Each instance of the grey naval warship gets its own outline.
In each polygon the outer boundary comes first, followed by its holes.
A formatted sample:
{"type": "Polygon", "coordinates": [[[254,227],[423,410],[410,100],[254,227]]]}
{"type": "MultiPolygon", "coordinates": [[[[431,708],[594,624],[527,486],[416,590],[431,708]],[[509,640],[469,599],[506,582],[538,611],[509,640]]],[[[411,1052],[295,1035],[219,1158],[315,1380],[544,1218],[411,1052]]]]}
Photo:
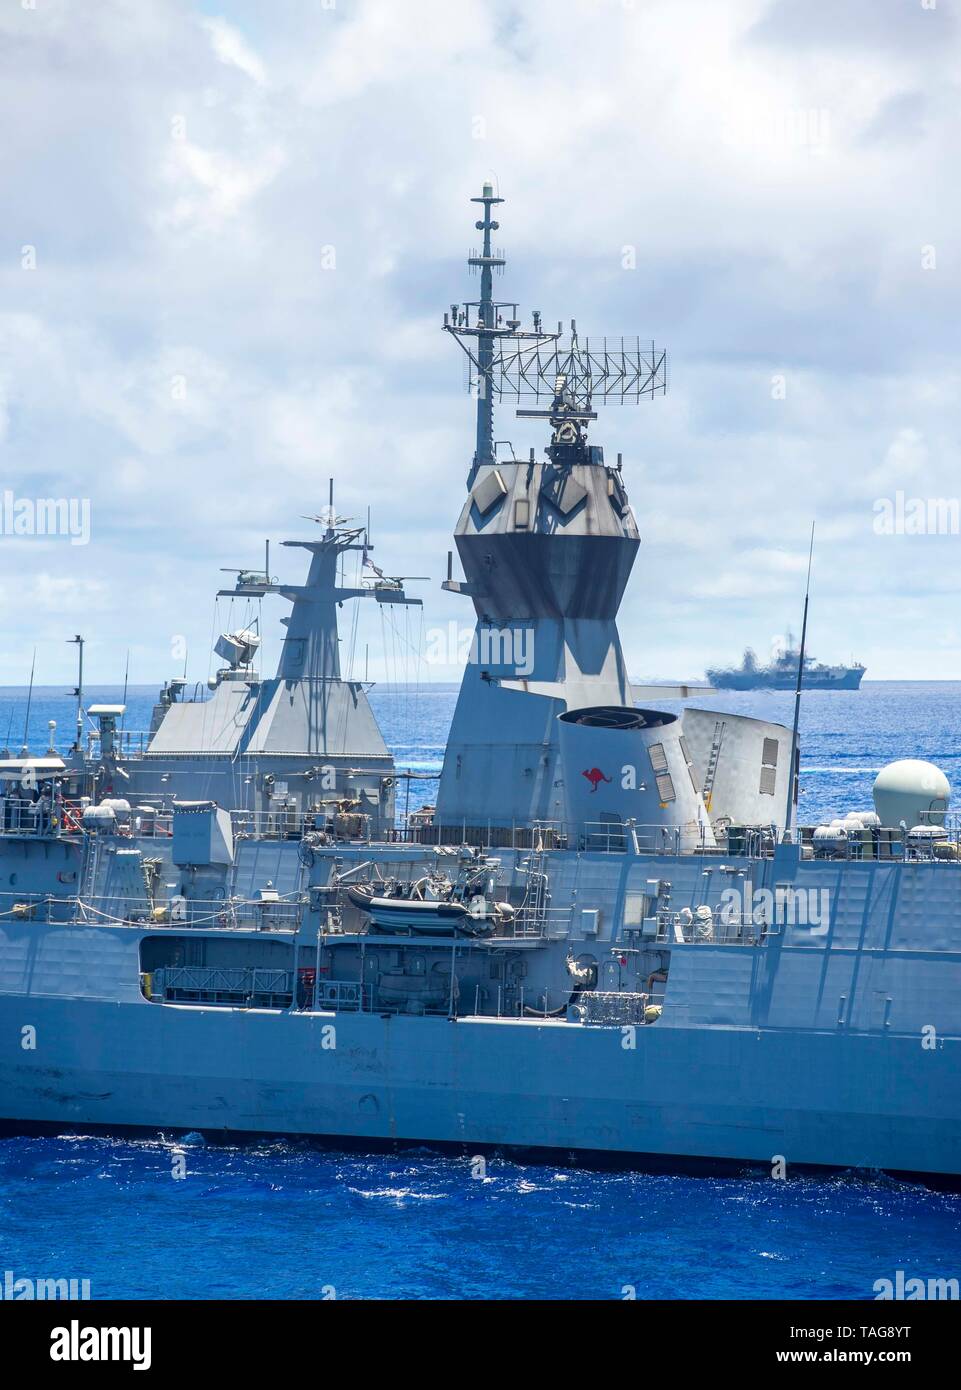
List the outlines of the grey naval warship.
{"type": "Polygon", "coordinates": [[[277,673],[258,672],[259,634],[248,621],[219,636],[220,670],[200,699],[180,679],[165,683],[147,731],[127,730],[121,705],[82,705],[73,744],[0,760],[0,1116],[9,1128],[125,1129],[317,1136],[338,1142],[443,1144],[601,1155],[632,1162],[764,1161],[938,1175],[961,1174],[961,865],[944,776],[929,763],[895,762],[879,774],[872,808],[812,827],[797,823],[797,728],[689,706],[679,715],[659,708],[689,694],[685,688],[631,688],[615,620],[640,544],[623,468],[586,437],[598,404],[651,399],[667,389],[665,352],[645,340],[589,339],[494,299],[495,190],[486,184],[477,203],[479,299],[451,306],[442,326],[463,350],[476,403],[476,444],[443,588],[472,605],[477,625],[449,736],[435,804],[398,818],[398,769],[373,716],[366,685],[341,673],[336,627],[340,604],[418,602],[370,559],[370,535],[329,513],[308,538],[288,541],[308,562],[301,584],[245,569],[224,594],[288,605],[277,673]],[[543,457],[494,446],[494,402],[508,400],[546,432],[543,457]]]}
{"type": "Polygon", "coordinates": [[[838,665],[833,666],[818,662],[812,657],[802,654],[789,635],[787,644],[776,652],[768,665],[759,665],[754,651],[749,648],[745,650],[741,666],[728,668],[709,668],[705,674],[712,687],[720,689],[747,690],[795,690],[799,667],[802,674],[802,682],[804,690],[859,690],[866,668],[859,662],[853,662],[850,666],[838,665]]]}

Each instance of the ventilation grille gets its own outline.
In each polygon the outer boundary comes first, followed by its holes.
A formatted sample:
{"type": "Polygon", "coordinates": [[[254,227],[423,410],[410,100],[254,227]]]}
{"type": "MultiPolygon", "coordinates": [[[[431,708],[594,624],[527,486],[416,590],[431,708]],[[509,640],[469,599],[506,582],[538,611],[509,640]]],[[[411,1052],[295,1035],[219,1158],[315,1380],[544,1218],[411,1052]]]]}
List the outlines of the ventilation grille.
{"type": "Polygon", "coordinates": [[[674,785],[670,774],[666,772],[656,774],[656,783],[660,800],[663,802],[670,802],[675,800],[675,794],[674,785]]]}
{"type": "Polygon", "coordinates": [[[776,769],[778,760],[779,748],[777,739],[765,737],[763,741],[762,756],[762,764],[759,783],[759,794],[774,795],[776,784],[776,769]]]}
{"type": "Polygon", "coordinates": [[[656,774],[665,773],[668,767],[668,763],[664,748],[660,742],[649,745],[648,750],[653,772],[656,774]]]}

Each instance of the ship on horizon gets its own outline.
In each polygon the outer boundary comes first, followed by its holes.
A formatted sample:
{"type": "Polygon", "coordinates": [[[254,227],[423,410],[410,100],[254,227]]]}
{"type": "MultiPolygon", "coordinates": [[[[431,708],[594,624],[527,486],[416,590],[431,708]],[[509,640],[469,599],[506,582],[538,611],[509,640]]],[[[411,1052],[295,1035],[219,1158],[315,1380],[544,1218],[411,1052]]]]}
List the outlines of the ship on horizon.
{"type": "MultiPolygon", "coordinates": [[[[776,649],[768,665],[760,665],[753,649],[746,647],[740,667],[708,668],[705,676],[714,688],[734,690],[796,690],[801,652],[789,632],[785,645],[776,649]]],[[[828,665],[818,662],[812,657],[805,655],[803,659],[803,675],[802,688],[806,690],[858,690],[866,669],[862,663],[828,665]]]]}

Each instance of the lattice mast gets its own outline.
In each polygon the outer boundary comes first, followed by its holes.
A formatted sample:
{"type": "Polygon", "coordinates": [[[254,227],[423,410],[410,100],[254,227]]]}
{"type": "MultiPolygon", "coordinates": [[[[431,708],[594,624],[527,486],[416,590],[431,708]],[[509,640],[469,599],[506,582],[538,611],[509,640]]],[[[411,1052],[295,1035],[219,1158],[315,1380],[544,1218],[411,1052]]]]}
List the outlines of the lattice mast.
{"type": "Polygon", "coordinates": [[[492,284],[494,266],[501,270],[505,263],[502,257],[493,255],[491,235],[500,225],[491,218],[491,208],[504,200],[494,196],[492,186],[485,183],[482,196],[470,200],[483,205],[483,218],[475,223],[475,228],[483,233],[482,254],[470,256],[468,263],[472,268],[481,268],[481,298],[477,305],[478,329],[477,336],[478,380],[476,436],[474,471],[484,464],[493,462],[493,392],[489,389],[494,358],[494,331],[502,306],[494,304],[492,284]]]}
{"type": "Polygon", "coordinates": [[[549,399],[548,409],[516,409],[518,417],[547,419],[552,426],[551,458],[555,450],[582,455],[586,453],[585,435],[587,424],[597,417],[594,401],[627,403],[667,392],[667,352],[637,338],[579,338],[574,319],[566,338],[560,321],[555,332],[544,330],[540,310],[533,311],[531,328],[522,328],[517,303],[493,299],[493,271],[505,267],[505,257],[492,247],[492,235],[500,226],[491,216],[492,207],[503,202],[486,182],[481,196],[470,199],[484,207],[483,217],[474,224],[482,234],[482,250],[469,256],[468,265],[481,273],[480,299],[452,305],[442,325],[458,341],[468,358],[468,387],[476,397],[476,445],[468,486],[472,485],[479,468],[494,463],[493,416],[494,399],[549,399]]]}

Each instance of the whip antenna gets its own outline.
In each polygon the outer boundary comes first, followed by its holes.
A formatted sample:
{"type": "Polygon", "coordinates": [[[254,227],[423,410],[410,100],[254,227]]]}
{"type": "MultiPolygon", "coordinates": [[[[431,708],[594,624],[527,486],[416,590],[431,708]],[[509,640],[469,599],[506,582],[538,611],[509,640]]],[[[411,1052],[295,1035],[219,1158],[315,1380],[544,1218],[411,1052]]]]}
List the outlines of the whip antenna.
{"type": "Polygon", "coordinates": [[[803,679],[813,551],[815,523],[812,522],[799,654],[791,746],[790,767],[785,825],[784,840],[790,842],[792,830],[792,823],[796,821],[798,797],[799,767],[799,748],[798,743],[800,710],[803,679]]]}

